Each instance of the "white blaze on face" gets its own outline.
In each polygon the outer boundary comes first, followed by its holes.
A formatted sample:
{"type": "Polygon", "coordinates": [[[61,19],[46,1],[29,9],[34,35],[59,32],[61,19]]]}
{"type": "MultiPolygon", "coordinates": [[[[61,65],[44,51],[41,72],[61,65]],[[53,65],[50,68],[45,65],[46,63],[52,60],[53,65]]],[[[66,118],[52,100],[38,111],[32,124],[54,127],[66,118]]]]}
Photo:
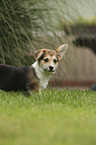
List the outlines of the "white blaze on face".
{"type": "Polygon", "coordinates": [[[41,67],[45,70],[48,71],[50,71],[50,67],[53,67],[52,72],[54,72],[58,66],[58,62],[54,63],[54,59],[57,60],[56,56],[51,56],[49,55],[45,57],[44,58],[42,61],[41,59],[40,66],[41,67]],[[43,60],[47,58],[48,60],[48,62],[46,62],[43,60]]]}
{"type": "Polygon", "coordinates": [[[50,65],[48,65],[53,67],[53,71],[55,71],[58,66],[58,61],[57,63],[53,63],[55,62],[53,61],[58,59],[54,56],[50,57],[50,65]]]}

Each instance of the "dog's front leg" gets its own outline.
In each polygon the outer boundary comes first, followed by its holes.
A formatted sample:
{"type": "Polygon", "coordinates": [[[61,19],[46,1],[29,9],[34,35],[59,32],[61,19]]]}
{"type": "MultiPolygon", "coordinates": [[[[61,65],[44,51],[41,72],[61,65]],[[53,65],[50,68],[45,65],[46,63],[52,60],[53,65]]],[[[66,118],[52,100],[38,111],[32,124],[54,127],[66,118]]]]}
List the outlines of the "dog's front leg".
{"type": "Polygon", "coordinates": [[[39,92],[40,94],[41,90],[39,86],[40,85],[34,84],[35,85],[31,84],[29,85],[26,86],[28,87],[26,87],[30,95],[32,95],[32,93],[38,93],[39,92]]]}
{"type": "Polygon", "coordinates": [[[41,95],[41,91],[37,90],[34,90],[28,89],[29,94],[31,95],[35,93],[40,93],[41,95]]]}

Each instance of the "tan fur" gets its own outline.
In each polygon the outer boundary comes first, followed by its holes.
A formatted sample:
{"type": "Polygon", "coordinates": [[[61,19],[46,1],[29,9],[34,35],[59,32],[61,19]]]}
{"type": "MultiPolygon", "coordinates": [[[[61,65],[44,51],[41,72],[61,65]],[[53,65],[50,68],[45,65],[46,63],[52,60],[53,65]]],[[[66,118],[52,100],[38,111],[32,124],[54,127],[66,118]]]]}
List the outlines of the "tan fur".
{"type": "Polygon", "coordinates": [[[30,94],[32,94],[32,92],[37,91],[40,89],[39,82],[39,80],[37,76],[36,77],[36,72],[35,71],[31,66],[29,70],[28,77],[27,75],[28,81],[27,88],[30,94]]]}

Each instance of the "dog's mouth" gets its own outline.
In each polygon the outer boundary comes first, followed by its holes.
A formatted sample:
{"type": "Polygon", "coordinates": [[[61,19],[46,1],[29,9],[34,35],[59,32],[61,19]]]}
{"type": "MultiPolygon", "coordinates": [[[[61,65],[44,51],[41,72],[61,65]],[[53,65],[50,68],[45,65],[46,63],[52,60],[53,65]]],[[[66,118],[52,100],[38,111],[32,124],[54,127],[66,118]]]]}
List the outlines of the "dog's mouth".
{"type": "Polygon", "coordinates": [[[55,72],[55,68],[54,70],[49,69],[45,69],[43,70],[47,72],[54,73],[55,72]]]}

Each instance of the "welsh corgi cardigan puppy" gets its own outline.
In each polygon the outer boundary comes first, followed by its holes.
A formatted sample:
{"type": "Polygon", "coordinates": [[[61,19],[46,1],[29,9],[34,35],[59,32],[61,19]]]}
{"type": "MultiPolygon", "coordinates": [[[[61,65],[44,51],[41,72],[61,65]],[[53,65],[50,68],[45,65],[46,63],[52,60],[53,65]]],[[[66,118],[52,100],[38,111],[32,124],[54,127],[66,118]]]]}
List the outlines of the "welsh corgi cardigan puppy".
{"type": "Polygon", "coordinates": [[[28,90],[31,95],[32,93],[33,92],[39,90],[39,92],[42,88],[46,88],[48,84],[48,82],[51,76],[56,70],[58,66],[59,61],[60,61],[66,52],[68,48],[68,46],[69,45],[65,44],[63,45],[62,45],[58,48],[55,50],[44,49],[38,50],[35,53],[36,62],[30,66],[21,67],[17,67],[4,64],[0,64],[0,89],[6,91],[13,91],[24,90],[24,91],[28,90]]]}

